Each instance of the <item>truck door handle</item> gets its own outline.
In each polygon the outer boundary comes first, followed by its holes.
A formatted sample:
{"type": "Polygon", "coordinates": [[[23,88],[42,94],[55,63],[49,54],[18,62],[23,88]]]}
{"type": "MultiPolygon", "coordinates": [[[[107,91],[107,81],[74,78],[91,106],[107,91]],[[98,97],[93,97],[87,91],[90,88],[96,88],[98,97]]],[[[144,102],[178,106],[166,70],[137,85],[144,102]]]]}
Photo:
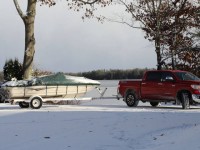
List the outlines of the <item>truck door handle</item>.
{"type": "Polygon", "coordinates": [[[142,85],[146,85],[146,83],[142,83],[142,85]]]}
{"type": "Polygon", "coordinates": [[[158,83],[158,85],[163,85],[163,83],[158,83]]]}

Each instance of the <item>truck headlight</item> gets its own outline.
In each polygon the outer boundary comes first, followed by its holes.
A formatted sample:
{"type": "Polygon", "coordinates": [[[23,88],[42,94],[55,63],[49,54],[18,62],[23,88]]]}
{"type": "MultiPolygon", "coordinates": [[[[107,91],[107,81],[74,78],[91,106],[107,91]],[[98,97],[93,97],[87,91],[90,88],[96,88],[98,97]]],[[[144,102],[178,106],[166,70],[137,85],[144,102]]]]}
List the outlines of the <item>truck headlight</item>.
{"type": "Polygon", "coordinates": [[[200,85],[191,85],[192,88],[196,90],[199,90],[200,92],[200,85]]]}

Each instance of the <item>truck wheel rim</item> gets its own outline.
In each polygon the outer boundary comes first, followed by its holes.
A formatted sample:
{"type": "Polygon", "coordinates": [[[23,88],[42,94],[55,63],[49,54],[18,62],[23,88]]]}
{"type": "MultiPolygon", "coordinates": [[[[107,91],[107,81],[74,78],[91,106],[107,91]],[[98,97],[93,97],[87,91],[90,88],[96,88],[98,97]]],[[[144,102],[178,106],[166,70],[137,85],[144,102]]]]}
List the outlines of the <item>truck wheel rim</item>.
{"type": "Polygon", "coordinates": [[[130,104],[133,104],[134,102],[134,96],[133,95],[129,95],[127,98],[127,102],[130,104]]]}

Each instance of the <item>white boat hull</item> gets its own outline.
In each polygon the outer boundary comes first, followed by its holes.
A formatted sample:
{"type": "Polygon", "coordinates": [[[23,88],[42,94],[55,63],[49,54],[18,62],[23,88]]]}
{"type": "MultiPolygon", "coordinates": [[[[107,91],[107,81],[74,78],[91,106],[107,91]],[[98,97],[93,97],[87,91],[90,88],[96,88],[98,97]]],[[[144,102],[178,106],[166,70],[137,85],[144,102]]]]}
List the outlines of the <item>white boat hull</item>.
{"type": "Polygon", "coordinates": [[[88,91],[90,91],[96,87],[98,85],[72,85],[66,86],[62,85],[54,86],[48,86],[42,85],[40,86],[34,86],[16,87],[4,87],[4,89],[6,89],[8,91],[10,99],[15,99],[28,98],[35,95],[41,96],[43,98],[50,98],[54,97],[65,98],[76,98],[84,96],[88,91]]]}

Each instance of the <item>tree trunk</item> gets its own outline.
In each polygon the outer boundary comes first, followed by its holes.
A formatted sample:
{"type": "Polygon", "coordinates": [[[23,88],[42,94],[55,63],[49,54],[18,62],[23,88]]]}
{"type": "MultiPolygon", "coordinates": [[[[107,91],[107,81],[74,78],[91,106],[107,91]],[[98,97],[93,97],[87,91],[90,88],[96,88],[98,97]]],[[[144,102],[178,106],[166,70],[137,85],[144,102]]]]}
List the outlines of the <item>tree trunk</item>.
{"type": "Polygon", "coordinates": [[[158,3],[157,10],[156,10],[154,5],[153,7],[154,12],[156,12],[156,28],[155,43],[156,50],[157,60],[157,70],[162,70],[161,54],[160,47],[161,44],[160,43],[161,36],[160,33],[161,29],[160,31],[161,21],[160,13],[161,7],[161,0],[159,0],[158,3]]]}
{"type": "Polygon", "coordinates": [[[23,78],[25,79],[29,79],[31,76],[32,71],[33,61],[35,50],[35,45],[34,28],[34,24],[36,12],[36,4],[37,0],[28,0],[27,7],[27,9],[26,14],[23,14],[17,1],[18,0],[13,0],[15,4],[17,10],[24,23],[25,27],[25,49],[24,53],[23,68],[23,78]]]}
{"type": "Polygon", "coordinates": [[[157,70],[162,70],[162,64],[161,59],[160,46],[159,47],[157,44],[156,49],[157,63],[157,70]]]}
{"type": "Polygon", "coordinates": [[[155,45],[156,50],[154,51],[156,51],[157,61],[157,70],[162,70],[162,64],[161,60],[162,60],[161,56],[160,43],[160,38],[159,29],[159,25],[158,27],[157,25],[158,29],[156,32],[155,45]]]}

